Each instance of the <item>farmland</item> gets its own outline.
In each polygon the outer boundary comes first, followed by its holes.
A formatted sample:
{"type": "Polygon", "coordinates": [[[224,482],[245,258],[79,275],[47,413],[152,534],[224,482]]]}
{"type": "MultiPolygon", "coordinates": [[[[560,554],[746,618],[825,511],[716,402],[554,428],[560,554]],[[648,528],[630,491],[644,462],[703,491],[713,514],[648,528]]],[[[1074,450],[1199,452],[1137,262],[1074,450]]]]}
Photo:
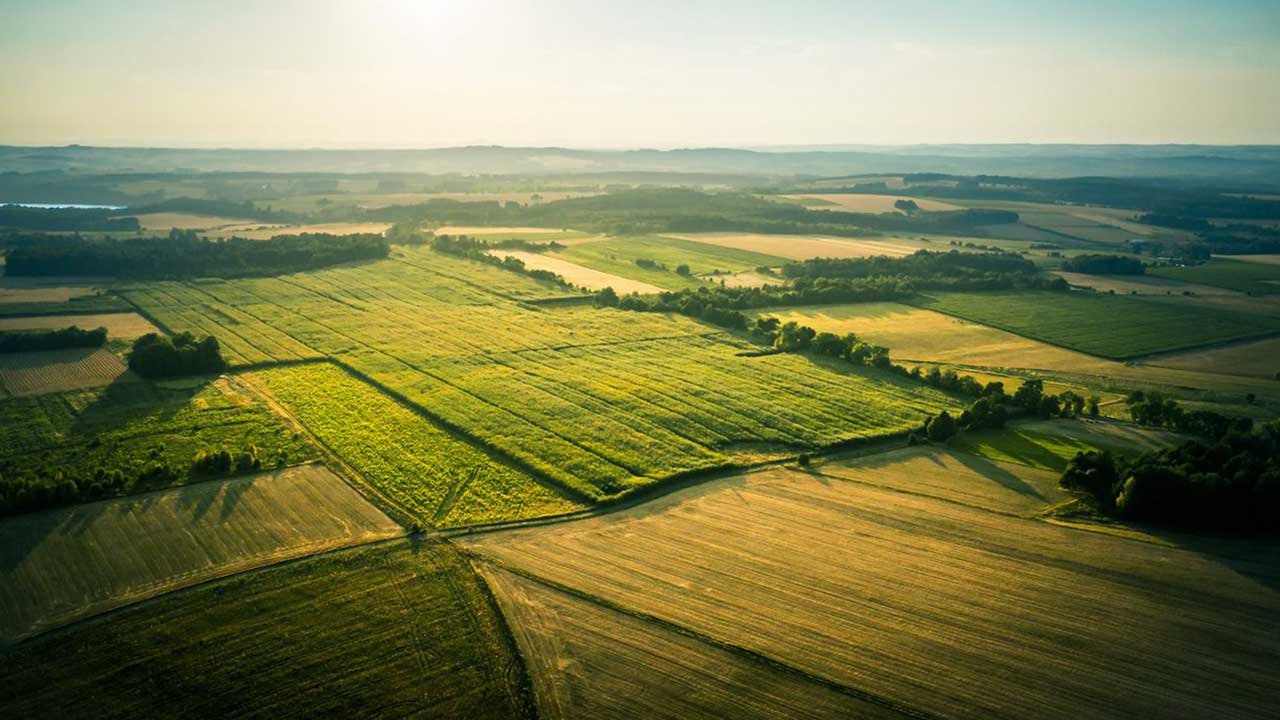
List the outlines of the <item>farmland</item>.
{"type": "Polygon", "coordinates": [[[515,657],[488,600],[467,564],[450,548],[437,542],[398,542],[320,556],[176,593],[23,644],[0,656],[0,707],[10,717],[83,717],[118,718],[264,715],[279,718],[422,715],[433,717],[500,718],[531,717],[531,703],[515,657]]]}
{"type": "MultiPolygon", "coordinates": [[[[513,257],[523,262],[527,268],[550,271],[560,276],[573,285],[590,290],[599,290],[609,286],[620,294],[661,292],[668,287],[660,287],[641,281],[584,266],[550,254],[508,250],[493,250],[489,253],[501,257],[513,257]]],[[[687,283],[677,275],[664,273],[655,279],[670,285],[672,280],[683,287],[687,283]]],[[[629,274],[658,275],[657,272],[644,272],[638,267],[633,270],[623,267],[629,274]]]]}
{"type": "MultiPolygon", "coordinates": [[[[1250,717],[1265,715],[1278,688],[1272,669],[1280,657],[1280,640],[1257,631],[1280,612],[1274,545],[1233,544],[1228,555],[1210,555],[1074,529],[874,485],[874,477],[894,475],[893,463],[876,459],[865,483],[857,462],[845,466],[851,480],[779,470],[761,471],[683,490],[638,508],[575,523],[472,536],[463,545],[524,577],[570,589],[574,595],[707,638],[916,714],[952,717],[1063,717],[1132,715],[1250,717]]],[[[982,497],[1009,497],[1009,490],[979,469],[976,474],[951,475],[964,491],[982,497]]],[[[905,489],[917,467],[907,458],[895,481],[905,489]]],[[[1001,465],[1018,478],[1020,465],[1001,465]]]]}
{"type": "Polygon", "coordinates": [[[558,253],[569,259],[598,269],[636,267],[635,260],[651,260],[673,272],[679,265],[687,265],[693,275],[734,272],[748,270],[763,266],[777,266],[787,261],[778,256],[674,238],[651,236],[620,236],[590,243],[576,244],[558,253]]]}
{"type": "Polygon", "coordinates": [[[1232,344],[1227,346],[1174,354],[1151,359],[1151,364],[1184,370],[1249,376],[1275,380],[1280,372],[1280,339],[1272,338],[1251,342],[1232,344]]]}
{"type": "Polygon", "coordinates": [[[882,255],[901,256],[912,254],[920,247],[916,244],[909,244],[897,239],[882,240],[800,235],[771,235],[740,233],[671,233],[673,237],[724,248],[736,249],[794,260],[818,257],[852,258],[882,255]]]}
{"type": "Polygon", "coordinates": [[[1159,266],[1150,268],[1148,272],[1159,277],[1219,287],[1256,294],[1269,294],[1280,293],[1280,267],[1271,264],[1216,258],[1200,265],[1178,266],[1159,266]]]}
{"type": "Polygon", "coordinates": [[[443,425],[465,431],[469,437],[567,490],[592,499],[610,496],[685,472],[709,469],[766,453],[783,453],[909,430],[928,413],[957,402],[920,384],[881,373],[812,361],[798,356],[738,357],[750,344],[716,329],[682,317],[628,314],[584,307],[541,309],[517,301],[564,296],[564,290],[504,270],[419,249],[403,249],[388,261],[279,278],[202,283],[160,283],[125,291],[129,298],[172,330],[194,329],[220,337],[233,364],[243,365],[324,355],[339,361],[394,392],[443,425]]]}
{"type": "Polygon", "coordinates": [[[1106,358],[1125,359],[1147,354],[1183,349],[1280,332],[1280,320],[1261,316],[1250,317],[1209,308],[1186,306],[1178,307],[1141,299],[1079,293],[988,293],[982,294],[938,293],[919,300],[920,306],[1053,344],[1106,358]]]}
{"type": "MultiPolygon", "coordinates": [[[[1176,434],[1118,423],[1079,420],[1075,422],[1045,422],[1019,425],[1005,430],[968,434],[956,441],[957,448],[999,461],[1017,463],[1057,473],[1061,472],[1069,460],[1079,452],[1102,450],[1131,455],[1174,445],[1181,439],[1176,434]]],[[[1057,474],[1052,477],[1056,484],[1057,474]]]]}
{"type": "Polygon", "coordinates": [[[276,472],[223,481],[213,481],[144,495],[31,514],[0,524],[0,640],[11,641],[125,604],[221,576],[307,554],[399,535],[404,531],[324,467],[307,465],[276,472]]]}
{"type": "Polygon", "coordinates": [[[0,385],[9,395],[26,396],[104,386],[119,382],[128,382],[134,379],[120,359],[107,350],[81,348],[0,355],[0,385]]]}
{"type": "Polygon", "coordinates": [[[452,525],[509,520],[570,512],[584,507],[541,484],[525,473],[489,455],[410,408],[396,402],[335,366],[319,364],[272,369],[252,374],[249,379],[286,405],[299,422],[383,495],[418,518],[423,525],[452,525]]]}
{"type": "Polygon", "coordinates": [[[52,315],[10,318],[0,318],[0,332],[19,330],[46,330],[59,329],[75,325],[85,329],[105,327],[111,339],[132,339],[148,333],[157,332],[157,328],[144,318],[134,313],[110,313],[104,314],[52,315]]]}
{"type": "MultiPolygon", "coordinates": [[[[846,194],[819,194],[782,196],[804,205],[820,209],[828,209],[862,213],[876,213],[899,212],[894,203],[904,200],[899,196],[851,193],[846,194]]],[[[945,202],[920,198],[911,198],[922,211],[942,211],[959,209],[959,206],[945,202]]]]}
{"type": "Polygon", "coordinates": [[[259,240],[266,240],[278,235],[289,235],[309,233],[341,235],[366,233],[381,234],[390,227],[390,223],[354,223],[346,222],[309,224],[305,225],[275,225],[256,222],[242,224],[233,224],[210,228],[208,234],[213,237],[238,237],[259,240]]]}
{"type": "Polygon", "coordinates": [[[299,442],[259,400],[236,389],[225,379],[184,387],[165,387],[143,382],[115,383],[105,388],[8,399],[0,402],[0,422],[7,430],[0,438],[0,465],[7,480],[33,473],[48,483],[57,473],[104,497],[156,489],[155,485],[183,484],[192,480],[189,471],[197,452],[225,447],[240,454],[254,447],[261,462],[269,466],[294,464],[313,457],[313,451],[299,442]],[[118,484],[110,483],[100,475],[122,474],[118,484]],[[172,477],[156,468],[170,469],[172,477]]]}

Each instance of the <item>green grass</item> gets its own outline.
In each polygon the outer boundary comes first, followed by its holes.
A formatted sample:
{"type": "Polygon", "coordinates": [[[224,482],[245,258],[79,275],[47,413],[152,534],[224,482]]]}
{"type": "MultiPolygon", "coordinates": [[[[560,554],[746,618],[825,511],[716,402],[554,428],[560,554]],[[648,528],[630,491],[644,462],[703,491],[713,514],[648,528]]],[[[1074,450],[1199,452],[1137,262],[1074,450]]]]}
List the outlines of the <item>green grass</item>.
{"type": "Polygon", "coordinates": [[[698,279],[682,277],[674,272],[679,265],[687,263],[693,276],[716,272],[737,272],[763,266],[775,266],[789,262],[777,256],[674,238],[655,236],[622,236],[599,241],[570,246],[555,255],[593,269],[645,282],[669,289],[699,286],[698,279]],[[636,259],[649,259],[666,266],[667,270],[655,270],[643,268],[634,264],[636,259]]]}
{"type": "Polygon", "coordinates": [[[1147,272],[1152,275],[1165,278],[1258,294],[1280,294],[1280,265],[1273,265],[1215,258],[1201,265],[1153,267],[1149,268],[1147,272]]]}
{"type": "Polygon", "coordinates": [[[406,716],[488,718],[532,717],[532,702],[519,665],[492,605],[468,564],[449,545],[402,542],[327,555],[185,591],[3,651],[0,656],[0,715],[11,718],[64,717],[126,718],[257,717],[285,718],[406,716]]]}
{"type": "MultiPolygon", "coordinates": [[[[927,414],[958,403],[926,386],[882,373],[788,355],[763,358],[738,357],[750,344],[719,329],[684,317],[583,307],[540,308],[521,301],[564,291],[485,264],[449,258],[426,249],[405,249],[390,260],[277,278],[207,283],[159,283],[130,290],[130,297],[156,316],[175,313],[219,336],[242,358],[258,355],[281,358],[272,346],[257,346],[247,338],[283,336],[302,354],[331,357],[396,393],[445,426],[459,430],[544,480],[591,498],[605,498],[678,475],[769,455],[796,452],[912,428],[927,414]]],[[[423,515],[438,506],[424,496],[423,515]]]]}
{"type": "Polygon", "coordinates": [[[935,293],[913,300],[912,304],[1071,349],[1110,359],[1125,359],[1155,353],[1197,347],[1244,338],[1266,336],[1280,331],[1280,320],[1204,307],[1171,304],[1135,298],[1079,292],[1015,292],[935,293]]]}
{"type": "Polygon", "coordinates": [[[1171,444],[1172,435],[1122,423],[1087,422],[1076,420],[1057,420],[1037,423],[1016,425],[1001,429],[962,434],[952,441],[953,447],[995,460],[1016,463],[1039,469],[1061,472],[1077,453],[1102,450],[1124,455],[1134,455],[1171,444]]]}
{"type": "Polygon", "coordinates": [[[298,439],[258,399],[237,390],[224,379],[183,388],[141,382],[117,383],[104,388],[0,400],[0,407],[0,476],[10,480],[32,474],[46,483],[57,473],[76,482],[83,494],[93,482],[97,470],[122,472],[127,480],[121,488],[104,488],[105,497],[157,488],[136,479],[145,469],[165,464],[177,474],[176,485],[192,481],[189,471],[197,451],[224,447],[236,454],[255,446],[264,467],[297,463],[314,457],[314,450],[298,439]]]}
{"type": "Polygon", "coordinates": [[[353,466],[361,476],[427,526],[448,526],[527,518],[573,511],[584,507],[519,470],[486,453],[335,366],[320,364],[272,369],[255,373],[252,377],[289,408],[290,412],[327,447],[353,466]]]}
{"type": "Polygon", "coordinates": [[[115,295],[88,295],[65,301],[10,302],[0,303],[0,317],[17,316],[79,314],[92,314],[116,312],[127,312],[133,309],[129,304],[115,295]]]}

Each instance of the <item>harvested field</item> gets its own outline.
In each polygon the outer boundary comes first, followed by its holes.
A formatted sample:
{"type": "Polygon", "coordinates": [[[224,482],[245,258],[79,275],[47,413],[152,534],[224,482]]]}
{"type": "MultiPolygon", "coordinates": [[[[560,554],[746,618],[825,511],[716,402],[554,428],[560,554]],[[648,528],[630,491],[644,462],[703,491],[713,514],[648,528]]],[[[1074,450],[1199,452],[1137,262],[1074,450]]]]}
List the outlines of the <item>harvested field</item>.
{"type": "Polygon", "coordinates": [[[391,227],[391,223],[326,223],[303,225],[271,225],[267,223],[251,223],[241,225],[232,225],[215,228],[208,235],[215,237],[227,237],[234,236],[249,239],[266,240],[279,235],[293,235],[307,233],[340,235],[372,233],[381,234],[391,227]],[[265,225],[270,227],[261,229],[265,225]]]}
{"type": "Polygon", "coordinates": [[[899,213],[894,205],[898,200],[913,200],[922,211],[945,211],[962,209],[958,206],[942,201],[914,197],[910,198],[889,195],[848,193],[846,194],[822,194],[788,195],[782,196],[806,204],[815,209],[822,209],[861,213],[899,213]],[[817,199],[819,203],[804,203],[810,199],[817,199]]]}
{"type": "Polygon", "coordinates": [[[116,382],[137,380],[117,356],[103,348],[76,348],[72,349],[8,354],[0,354],[0,383],[9,394],[15,396],[29,396],[109,385],[116,382]]]}
{"type": "Polygon", "coordinates": [[[1183,370],[1255,377],[1272,380],[1280,379],[1280,337],[1229,345],[1223,347],[1179,353],[1148,359],[1147,364],[1183,370]]]}
{"type": "Polygon", "coordinates": [[[1191,292],[1201,295],[1240,295],[1236,291],[1205,285],[1199,285],[1153,276],[1106,276],[1058,271],[1053,274],[1061,277],[1074,286],[1093,288],[1100,292],[1113,291],[1118,294],[1127,294],[1134,293],[1148,295],[1180,295],[1184,292],[1191,292]]]}
{"type": "Polygon", "coordinates": [[[229,226],[244,226],[251,225],[255,227],[260,224],[248,219],[201,215],[188,213],[172,212],[163,212],[134,215],[141,225],[144,231],[167,231],[175,228],[181,230],[207,230],[229,226]]]}
{"type": "MultiPolygon", "coordinates": [[[[1084,717],[1252,718],[1269,715],[1279,689],[1280,637],[1263,631],[1280,617],[1280,549],[1273,543],[1216,543],[1214,555],[1082,531],[931,498],[808,473],[769,470],[720,480],[609,515],[579,521],[462,538],[464,546],[514,571],[572,589],[577,595],[659,619],[918,713],[941,717],[1073,719],[1084,717]]],[[[910,482],[911,469],[903,469],[903,486],[910,482]]],[[[874,471],[893,473],[887,462],[874,471]]]]}
{"type": "Polygon", "coordinates": [[[539,236],[551,236],[544,239],[549,240],[566,233],[586,234],[571,230],[556,228],[499,226],[495,227],[481,226],[444,226],[436,228],[433,232],[438,235],[461,235],[481,237],[495,235],[516,237],[523,236],[528,236],[532,239],[539,239],[539,236]]]}
{"type": "Polygon", "coordinates": [[[133,339],[149,333],[161,332],[151,322],[136,313],[110,313],[104,314],[50,315],[0,318],[0,332],[18,330],[48,330],[61,329],[74,325],[83,329],[106,328],[110,339],[133,339]]]}
{"type": "Polygon", "coordinates": [[[1231,259],[1262,264],[1273,265],[1280,265],[1280,254],[1262,254],[1260,255],[1240,255],[1226,256],[1226,259],[1231,259]]]}
{"type": "Polygon", "coordinates": [[[583,266],[557,256],[548,254],[499,249],[488,251],[491,255],[517,258],[525,263],[526,268],[545,270],[561,275],[567,282],[591,290],[599,290],[610,286],[620,295],[634,293],[647,294],[661,292],[666,289],[640,281],[583,266]]]}
{"type": "Polygon", "coordinates": [[[308,554],[400,535],[403,530],[323,466],[309,465],[220,482],[207,482],[145,495],[32,514],[0,521],[0,638],[8,643],[118,606],[222,576],[308,554]]]}
{"type": "Polygon", "coordinates": [[[1190,266],[1162,266],[1149,268],[1149,274],[1174,280],[1213,286],[1257,294],[1267,294],[1280,293],[1280,265],[1265,263],[1249,262],[1219,257],[1202,264],[1190,266]]]}
{"type": "Polygon", "coordinates": [[[488,598],[466,562],[446,544],[402,541],[322,555],[172,594],[24,643],[0,655],[0,715],[12,718],[118,718],[265,717],[287,719],[330,717],[410,717],[497,719],[532,718],[532,704],[513,651],[488,598]]]}
{"type": "Polygon", "coordinates": [[[782,278],[751,271],[730,274],[708,276],[707,280],[716,283],[722,283],[728,287],[759,287],[771,284],[781,284],[785,282],[782,278]]]}
{"type": "Polygon", "coordinates": [[[882,255],[893,256],[904,256],[914,253],[919,247],[898,241],[802,235],[776,235],[737,233],[692,233],[688,234],[671,234],[672,237],[723,247],[738,249],[795,260],[819,257],[838,258],[856,258],[882,255]]]}
{"type": "Polygon", "coordinates": [[[640,618],[636,618],[490,565],[481,565],[481,573],[495,595],[527,666],[541,718],[708,718],[901,718],[902,714],[859,698],[851,697],[819,683],[640,618]]]}

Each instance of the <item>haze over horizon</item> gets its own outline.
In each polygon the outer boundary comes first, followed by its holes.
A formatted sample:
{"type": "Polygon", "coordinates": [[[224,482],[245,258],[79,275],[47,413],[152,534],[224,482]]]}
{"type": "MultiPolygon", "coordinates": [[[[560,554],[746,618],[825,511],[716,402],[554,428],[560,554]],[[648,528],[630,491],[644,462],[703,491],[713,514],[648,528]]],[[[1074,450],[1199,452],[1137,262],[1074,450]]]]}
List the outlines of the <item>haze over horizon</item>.
{"type": "Polygon", "coordinates": [[[292,1],[263,6],[246,2],[181,6],[158,2],[49,4],[3,0],[6,21],[0,28],[0,60],[8,71],[0,79],[0,144],[212,148],[436,148],[466,145],[551,146],[600,149],[1001,143],[1280,144],[1280,4],[1245,0],[1208,5],[1188,2],[966,3],[948,5],[811,2],[745,9],[729,3],[698,2],[659,6],[578,2],[380,2],[360,6],[292,1]]]}

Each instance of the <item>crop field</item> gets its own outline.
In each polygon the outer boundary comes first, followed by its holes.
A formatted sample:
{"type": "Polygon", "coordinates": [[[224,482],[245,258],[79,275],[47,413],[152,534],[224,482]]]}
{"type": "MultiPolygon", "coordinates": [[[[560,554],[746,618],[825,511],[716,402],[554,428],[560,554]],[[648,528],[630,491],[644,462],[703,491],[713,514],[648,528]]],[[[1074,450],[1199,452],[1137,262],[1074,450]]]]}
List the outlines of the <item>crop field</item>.
{"type": "Polygon", "coordinates": [[[1061,277],[1073,286],[1088,287],[1100,292],[1113,291],[1118,294],[1165,295],[1171,294],[1180,296],[1185,292],[1192,292],[1198,295],[1216,295],[1239,294],[1231,290],[1205,285],[1197,285],[1155,276],[1107,276],[1057,271],[1053,274],[1061,277]]]}
{"type": "Polygon", "coordinates": [[[826,209],[860,213],[886,213],[901,212],[894,207],[895,202],[906,199],[913,200],[922,211],[943,211],[960,209],[960,207],[947,202],[922,198],[904,198],[899,196],[871,194],[847,193],[849,194],[824,194],[790,195],[781,196],[817,209],[826,209]],[[816,203],[806,201],[816,200],[816,203]]]}
{"type": "Polygon", "coordinates": [[[1280,338],[1272,338],[1257,341],[1235,344],[1222,347],[1174,354],[1150,359],[1148,363],[1164,367],[1192,371],[1249,376],[1273,380],[1280,379],[1280,338]]]}
{"type": "Polygon", "coordinates": [[[255,225],[254,221],[241,218],[233,218],[174,212],[160,212],[134,215],[141,225],[144,231],[153,232],[163,232],[175,228],[181,230],[208,230],[228,226],[238,226],[255,225]]]}
{"type": "Polygon", "coordinates": [[[130,382],[136,379],[117,356],[105,349],[75,348],[71,349],[8,354],[0,354],[0,386],[11,396],[32,396],[48,393],[104,386],[121,382],[130,382]]]}
{"type": "Polygon", "coordinates": [[[681,264],[688,265],[692,274],[701,275],[716,272],[734,272],[748,270],[763,266],[778,266],[788,261],[779,256],[697,242],[674,237],[652,236],[617,236],[601,241],[572,246],[558,253],[583,264],[606,263],[610,265],[620,263],[634,267],[636,259],[648,259],[664,265],[671,271],[681,264]]]}
{"type": "Polygon", "coordinates": [[[290,235],[310,233],[341,235],[370,233],[375,234],[382,234],[390,227],[391,223],[365,222],[342,222],[299,225],[274,225],[250,222],[245,224],[223,226],[212,228],[208,234],[212,237],[227,237],[234,236],[249,239],[266,240],[278,235],[290,235]]]}
{"type": "Polygon", "coordinates": [[[846,238],[804,235],[782,235],[739,233],[683,233],[669,236],[719,247],[743,250],[793,260],[800,260],[818,257],[841,258],[857,258],[883,255],[890,256],[905,256],[916,252],[921,245],[910,244],[898,239],[886,240],[846,238]]]}
{"type": "Polygon", "coordinates": [[[528,518],[580,510],[586,506],[570,500],[521,471],[493,457],[333,365],[326,363],[259,371],[246,378],[278,399],[298,421],[391,501],[409,511],[426,526],[448,526],[528,518]]]}
{"type": "Polygon", "coordinates": [[[1134,455],[1175,445],[1186,439],[1173,433],[1124,423],[1078,419],[1073,421],[1057,420],[1020,424],[997,431],[991,430],[965,434],[953,442],[956,448],[999,461],[1016,463],[1053,472],[1053,481],[1079,451],[1104,450],[1120,455],[1134,455]]]}
{"type": "MultiPolygon", "coordinates": [[[[735,648],[916,716],[1001,718],[1170,717],[1254,718],[1268,715],[1280,686],[1273,669],[1280,660],[1280,636],[1261,632],[1280,612],[1276,547],[1237,541],[1219,545],[1209,554],[1074,529],[859,481],[893,474],[893,465],[877,458],[863,475],[855,462],[845,466],[851,480],[784,470],[759,471],[682,490],[638,507],[579,521],[460,538],[466,548],[517,574],[663,627],[681,627],[722,647],[735,648]]],[[[1008,498],[999,476],[974,487],[973,494],[1008,498]]],[[[921,461],[909,456],[894,481],[908,489],[921,461]]],[[[943,482],[970,483],[974,474],[948,473],[921,484],[943,482]]],[[[1030,468],[1000,464],[1016,477],[1030,468]]]]}
{"type": "Polygon", "coordinates": [[[1165,303],[1118,296],[1055,292],[1003,292],[974,294],[958,293],[936,293],[917,301],[920,306],[1075,350],[1107,358],[1120,359],[1272,334],[1280,332],[1280,320],[1261,316],[1246,316],[1214,309],[1189,306],[1175,307],[1165,303]]]}
{"type": "Polygon", "coordinates": [[[532,703],[516,658],[487,597],[466,562],[445,544],[402,541],[320,556],[186,590],[24,643],[0,657],[0,715],[16,718],[40,717],[165,718],[258,716],[280,718],[421,716],[510,719],[532,717],[532,703]]]}
{"type": "Polygon", "coordinates": [[[0,469],[8,478],[27,470],[39,473],[56,470],[79,484],[89,485],[98,469],[123,472],[127,481],[117,494],[155,489],[135,480],[146,468],[168,466],[178,474],[177,483],[190,482],[188,473],[196,452],[224,447],[234,452],[247,452],[253,445],[264,465],[293,464],[312,458],[315,451],[298,441],[260,400],[233,388],[226,379],[189,387],[161,387],[148,382],[116,383],[105,388],[8,399],[0,402],[0,425],[7,431],[0,435],[0,469]]]}
{"type": "Polygon", "coordinates": [[[213,481],[127,498],[105,501],[0,520],[0,641],[9,642],[129,603],[215,578],[301,556],[400,535],[403,530],[322,465],[304,465],[276,472],[222,481],[213,481]]]}
{"type": "Polygon", "coordinates": [[[74,325],[83,329],[106,328],[110,339],[132,339],[148,333],[158,332],[157,328],[144,318],[136,313],[109,313],[105,314],[52,315],[0,318],[0,332],[20,330],[46,330],[61,329],[74,325]]]}
{"type": "Polygon", "coordinates": [[[1230,256],[1230,259],[1248,262],[1271,265],[1280,265],[1280,254],[1262,254],[1258,255],[1238,255],[1230,256]]]}
{"type": "Polygon", "coordinates": [[[1280,266],[1270,264],[1215,258],[1201,265],[1187,266],[1161,266],[1149,268],[1148,273],[1160,277],[1187,282],[1219,287],[1256,294],[1271,294],[1280,293],[1280,266]]]}
{"type": "MultiPolygon", "coordinates": [[[[522,261],[527,268],[550,271],[561,276],[567,281],[579,287],[597,291],[609,286],[621,295],[635,293],[645,294],[662,292],[677,283],[668,281],[665,275],[670,275],[671,279],[679,282],[679,286],[685,286],[686,280],[672,273],[662,273],[662,280],[669,283],[667,287],[660,287],[638,280],[594,269],[550,254],[511,250],[489,250],[490,254],[501,257],[513,257],[522,261]]],[[[635,267],[636,274],[658,274],[635,267]]],[[[690,286],[697,283],[689,281],[690,286]]]]}
{"type": "Polygon", "coordinates": [[[195,328],[221,337],[233,362],[240,365],[305,356],[330,356],[396,393],[447,427],[455,428],[534,473],[590,499],[611,495],[686,472],[717,467],[766,452],[778,454],[911,429],[927,415],[959,402],[923,385],[881,373],[789,355],[753,358],[737,356],[751,346],[720,330],[683,317],[578,307],[549,309],[528,305],[527,300],[564,296],[564,289],[483,264],[450,258],[425,249],[402,249],[393,260],[279,278],[200,283],[161,283],[126,290],[129,297],[172,330],[195,328]]]}
{"type": "Polygon", "coordinates": [[[476,237],[495,242],[505,240],[526,240],[532,242],[547,242],[554,241],[562,243],[578,241],[594,241],[602,236],[575,230],[565,229],[533,227],[473,226],[444,226],[433,229],[435,235],[459,235],[476,237]]]}
{"type": "Polygon", "coordinates": [[[841,693],[818,682],[778,670],[764,662],[580,598],[494,566],[485,565],[480,569],[510,625],[529,672],[540,717],[551,719],[625,717],[688,719],[811,717],[901,718],[894,710],[841,693]]]}

